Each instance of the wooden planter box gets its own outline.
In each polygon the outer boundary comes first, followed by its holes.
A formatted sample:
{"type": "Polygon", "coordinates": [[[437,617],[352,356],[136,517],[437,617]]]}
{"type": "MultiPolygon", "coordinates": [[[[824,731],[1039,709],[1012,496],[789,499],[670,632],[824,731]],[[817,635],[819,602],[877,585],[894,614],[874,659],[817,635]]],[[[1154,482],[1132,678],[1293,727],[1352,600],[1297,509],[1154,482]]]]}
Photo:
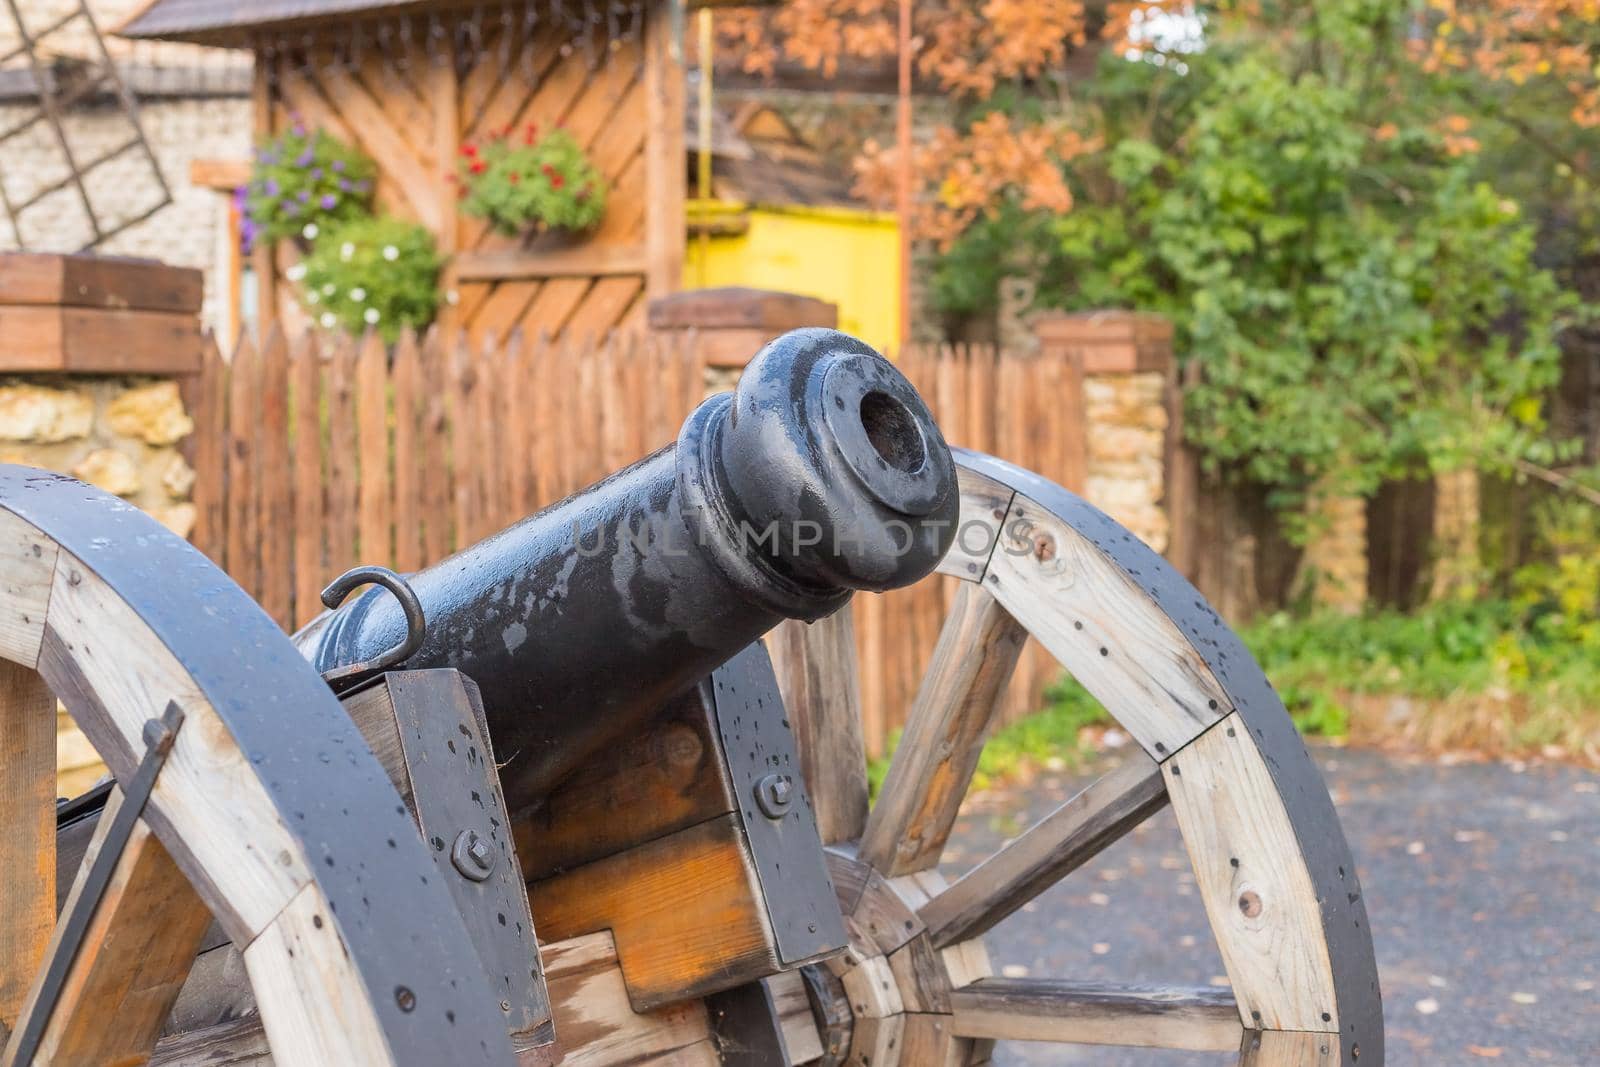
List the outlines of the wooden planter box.
{"type": "Polygon", "coordinates": [[[201,272],[145,260],[47,254],[15,253],[0,255],[0,371],[17,372],[140,373],[163,374],[196,373],[201,366],[202,338],[199,316],[204,291],[201,272]]]}

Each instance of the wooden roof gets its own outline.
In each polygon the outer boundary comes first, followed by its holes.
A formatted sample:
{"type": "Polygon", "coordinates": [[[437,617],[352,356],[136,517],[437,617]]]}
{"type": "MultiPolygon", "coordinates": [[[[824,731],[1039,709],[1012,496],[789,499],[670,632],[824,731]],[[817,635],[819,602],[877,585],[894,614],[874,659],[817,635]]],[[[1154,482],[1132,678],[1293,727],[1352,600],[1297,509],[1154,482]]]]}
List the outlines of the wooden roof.
{"type": "Polygon", "coordinates": [[[866,203],[852,191],[853,181],[851,173],[829,163],[778,110],[759,102],[748,102],[735,112],[728,125],[749,148],[749,154],[721,156],[714,161],[714,187],[718,197],[756,204],[780,204],[863,208],[866,203]]]}
{"type": "MultiPolygon", "coordinates": [[[[247,47],[254,34],[264,31],[326,23],[335,24],[357,16],[419,13],[426,11],[446,12],[484,6],[482,0],[151,0],[145,8],[127,21],[117,33],[126,37],[177,40],[234,47],[247,47]]],[[[690,0],[687,7],[716,6],[729,0],[690,0]]],[[[773,0],[734,0],[739,3],[764,4],[773,0]]]]}

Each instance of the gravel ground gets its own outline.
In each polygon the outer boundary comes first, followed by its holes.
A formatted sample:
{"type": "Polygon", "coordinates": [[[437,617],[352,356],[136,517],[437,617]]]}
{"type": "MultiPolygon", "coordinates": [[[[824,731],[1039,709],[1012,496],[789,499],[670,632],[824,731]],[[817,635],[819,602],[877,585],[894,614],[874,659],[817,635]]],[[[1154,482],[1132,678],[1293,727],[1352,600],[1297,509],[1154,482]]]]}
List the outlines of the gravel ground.
{"type": "MultiPolygon", "coordinates": [[[[1600,1062],[1600,774],[1564,767],[1415,762],[1371,752],[1318,747],[1315,753],[1338,807],[1358,864],[1376,939],[1387,1026],[1388,1063],[1393,1066],[1501,1063],[1592,1067],[1600,1062]]],[[[1180,985],[1222,984],[1226,979],[1169,809],[1017,913],[988,935],[996,973],[1180,985]]],[[[953,836],[945,874],[956,875],[1051,809],[1092,775],[1043,775],[1026,786],[975,796],[953,836]]],[[[994,1061],[1003,1067],[1093,1064],[1099,1067],[1168,1067],[1234,1063],[1235,1056],[1013,1043],[999,1047],[994,1061]]]]}

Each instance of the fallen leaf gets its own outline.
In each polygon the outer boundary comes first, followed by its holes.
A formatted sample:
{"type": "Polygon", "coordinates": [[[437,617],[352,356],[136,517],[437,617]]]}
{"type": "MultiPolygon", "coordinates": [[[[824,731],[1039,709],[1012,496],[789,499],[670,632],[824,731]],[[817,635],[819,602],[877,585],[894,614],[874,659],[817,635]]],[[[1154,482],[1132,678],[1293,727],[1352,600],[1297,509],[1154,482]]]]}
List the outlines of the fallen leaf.
{"type": "Polygon", "coordinates": [[[1503,1051],[1502,1047],[1494,1047],[1474,1045],[1468,1045],[1467,1050],[1473,1055],[1485,1058],[1497,1058],[1501,1056],[1503,1051]]]}

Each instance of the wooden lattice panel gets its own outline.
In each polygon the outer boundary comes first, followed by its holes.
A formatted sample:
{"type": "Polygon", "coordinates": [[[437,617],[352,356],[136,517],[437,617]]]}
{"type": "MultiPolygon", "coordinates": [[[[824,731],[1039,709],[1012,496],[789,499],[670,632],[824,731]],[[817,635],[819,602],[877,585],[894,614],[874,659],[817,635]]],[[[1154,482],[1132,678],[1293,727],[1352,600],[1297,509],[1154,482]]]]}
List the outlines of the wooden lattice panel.
{"type": "MultiPolygon", "coordinates": [[[[441,314],[443,326],[466,328],[474,337],[503,336],[519,326],[530,336],[597,338],[614,329],[642,324],[645,301],[675,289],[681,272],[683,236],[682,71],[669,46],[667,13],[643,7],[638,25],[610,38],[574,39],[565,25],[485,26],[481,41],[452,55],[429,50],[427,40],[389,40],[385,47],[357,56],[330,43],[259,52],[257,126],[274,133],[299,121],[357,145],[379,164],[376,200],[379,210],[420,222],[433,231],[450,261],[444,285],[454,298],[441,314]],[[578,141],[605,177],[608,188],[606,215],[593,231],[580,235],[549,233],[520,239],[495,233],[481,220],[458,214],[453,176],[461,143],[479,142],[506,128],[519,134],[531,125],[540,132],[562,127],[578,141]]],[[[264,278],[263,317],[295,323],[303,317],[284,275],[297,256],[286,244],[257,260],[264,278]]]]}

